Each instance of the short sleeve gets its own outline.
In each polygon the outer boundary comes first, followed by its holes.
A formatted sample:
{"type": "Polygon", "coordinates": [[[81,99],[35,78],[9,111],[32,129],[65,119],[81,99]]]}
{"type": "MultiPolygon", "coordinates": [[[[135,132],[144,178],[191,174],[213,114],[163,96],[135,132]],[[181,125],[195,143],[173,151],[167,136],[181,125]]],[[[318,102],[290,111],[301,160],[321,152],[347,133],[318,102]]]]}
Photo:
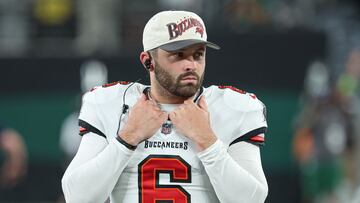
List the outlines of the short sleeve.
{"type": "Polygon", "coordinates": [[[265,105],[259,100],[257,98],[249,102],[249,104],[245,113],[242,119],[239,127],[236,133],[238,133],[238,137],[230,143],[230,145],[234,144],[238,142],[243,141],[249,142],[258,145],[263,145],[265,142],[265,134],[267,130],[266,109],[265,105]]]}
{"type": "Polygon", "coordinates": [[[105,138],[106,138],[104,127],[99,118],[99,112],[97,111],[97,107],[95,95],[94,93],[90,91],[85,94],[84,93],[82,105],[79,116],[79,133],[81,136],[89,132],[92,132],[96,134],[105,138]]]}

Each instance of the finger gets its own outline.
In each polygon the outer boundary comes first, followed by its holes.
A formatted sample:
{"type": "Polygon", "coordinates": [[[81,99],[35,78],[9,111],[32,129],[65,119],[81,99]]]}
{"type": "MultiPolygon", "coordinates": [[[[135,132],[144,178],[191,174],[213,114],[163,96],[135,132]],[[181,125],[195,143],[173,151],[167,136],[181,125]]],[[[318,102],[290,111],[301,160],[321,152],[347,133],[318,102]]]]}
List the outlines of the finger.
{"type": "Polygon", "coordinates": [[[201,109],[208,111],[208,107],[204,96],[201,96],[201,97],[198,104],[201,109]]]}
{"type": "Polygon", "coordinates": [[[161,117],[163,122],[164,122],[168,119],[169,115],[167,112],[162,112],[161,116],[159,117],[161,117]]]}
{"type": "Polygon", "coordinates": [[[175,120],[176,114],[176,112],[174,111],[170,113],[169,116],[170,120],[173,120],[171,121],[175,120]]]}
{"type": "Polygon", "coordinates": [[[182,104],[176,108],[173,112],[178,112],[182,111],[185,107],[185,104],[182,104]]]}
{"type": "Polygon", "coordinates": [[[158,106],[158,103],[156,101],[152,100],[148,100],[149,102],[156,106],[158,106]]]}
{"type": "Polygon", "coordinates": [[[190,97],[184,101],[184,104],[189,104],[193,103],[193,99],[194,98],[190,97]]]}
{"type": "Polygon", "coordinates": [[[162,111],[158,106],[155,106],[153,105],[149,107],[148,110],[151,110],[160,114],[162,111]]]}
{"type": "Polygon", "coordinates": [[[158,106],[155,101],[154,103],[152,100],[148,100],[144,102],[146,102],[146,105],[150,106],[154,106],[154,107],[158,106]]]}
{"type": "Polygon", "coordinates": [[[147,99],[146,95],[145,94],[141,94],[141,95],[138,101],[140,102],[141,101],[146,101],[147,99]]]}

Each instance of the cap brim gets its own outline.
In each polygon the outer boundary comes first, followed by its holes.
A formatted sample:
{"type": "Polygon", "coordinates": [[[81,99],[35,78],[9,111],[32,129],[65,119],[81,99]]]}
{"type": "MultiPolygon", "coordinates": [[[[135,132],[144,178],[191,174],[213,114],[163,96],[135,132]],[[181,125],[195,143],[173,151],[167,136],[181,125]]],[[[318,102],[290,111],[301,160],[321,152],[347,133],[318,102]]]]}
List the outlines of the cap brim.
{"type": "Polygon", "coordinates": [[[221,47],[211,42],[199,40],[191,39],[193,40],[182,40],[173,42],[160,46],[159,48],[163,49],[163,50],[171,52],[171,51],[175,51],[186,48],[192,45],[197,44],[205,44],[206,46],[217,50],[221,47]]]}

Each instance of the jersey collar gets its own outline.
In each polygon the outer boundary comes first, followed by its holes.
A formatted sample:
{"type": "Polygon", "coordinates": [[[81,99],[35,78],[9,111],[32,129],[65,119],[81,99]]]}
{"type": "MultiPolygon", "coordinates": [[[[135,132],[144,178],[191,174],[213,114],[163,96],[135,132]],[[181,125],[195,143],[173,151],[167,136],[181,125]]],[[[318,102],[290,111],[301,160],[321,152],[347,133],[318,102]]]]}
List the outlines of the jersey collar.
{"type": "MultiPolygon", "coordinates": [[[[203,93],[204,91],[204,87],[200,87],[196,94],[195,95],[194,99],[193,100],[194,103],[197,103],[200,97],[203,93]]],[[[145,87],[143,91],[143,94],[145,94],[147,98],[147,99],[152,100],[150,93],[150,89],[152,88],[149,87],[145,87]]]]}

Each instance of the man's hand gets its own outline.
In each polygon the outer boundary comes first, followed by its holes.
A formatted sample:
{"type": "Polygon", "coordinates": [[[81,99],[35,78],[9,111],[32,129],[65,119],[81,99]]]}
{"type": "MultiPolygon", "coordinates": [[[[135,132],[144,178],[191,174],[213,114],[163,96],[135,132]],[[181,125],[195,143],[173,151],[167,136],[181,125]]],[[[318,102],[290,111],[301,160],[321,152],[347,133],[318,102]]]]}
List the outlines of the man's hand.
{"type": "Polygon", "coordinates": [[[194,103],[191,98],[185,101],[184,104],[174,111],[170,113],[170,118],[173,123],[178,131],[196,143],[199,151],[203,151],[214,143],[215,143],[217,139],[210,125],[210,118],[206,102],[204,96],[202,96],[199,101],[199,105],[194,103]]]}
{"type": "Polygon", "coordinates": [[[142,141],[154,135],[155,133],[168,118],[168,114],[162,111],[157,105],[155,101],[147,100],[146,96],[143,93],[140,98],[131,110],[130,110],[127,122],[122,130],[118,134],[123,140],[132,145],[136,146],[142,141]]]}

